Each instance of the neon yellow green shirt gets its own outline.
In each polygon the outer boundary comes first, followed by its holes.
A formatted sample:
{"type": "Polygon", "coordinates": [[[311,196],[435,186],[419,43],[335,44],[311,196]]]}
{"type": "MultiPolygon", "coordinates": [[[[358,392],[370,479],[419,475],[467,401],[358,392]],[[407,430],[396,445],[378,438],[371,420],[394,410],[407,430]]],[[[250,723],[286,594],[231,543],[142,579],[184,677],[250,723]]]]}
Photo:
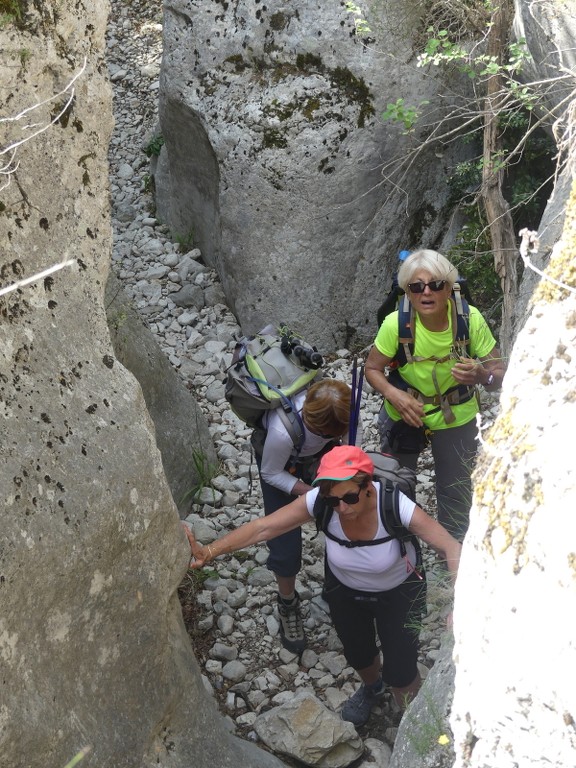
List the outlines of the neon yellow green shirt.
{"type": "MultiPolygon", "coordinates": [[[[428,396],[437,395],[432,378],[432,371],[435,366],[440,392],[445,392],[458,384],[451,374],[451,370],[456,360],[451,358],[445,362],[437,364],[432,360],[406,364],[397,370],[409,386],[428,396]]],[[[452,313],[448,311],[449,325],[447,331],[433,332],[425,328],[415,312],[415,339],[414,356],[441,358],[449,354],[453,344],[452,313]]],[[[424,405],[425,416],[424,423],[431,430],[443,429],[463,425],[472,420],[478,411],[477,399],[473,397],[466,402],[451,406],[456,420],[450,424],[446,424],[441,411],[434,404],[424,405]]],[[[487,356],[495,346],[496,342],[484,318],[476,308],[470,307],[469,321],[470,336],[469,357],[480,358],[487,356]]],[[[389,358],[394,358],[398,348],[398,312],[394,311],[386,317],[379,330],[374,343],[380,353],[389,358]]],[[[385,408],[391,418],[397,420],[402,417],[389,402],[385,400],[385,408]]]]}

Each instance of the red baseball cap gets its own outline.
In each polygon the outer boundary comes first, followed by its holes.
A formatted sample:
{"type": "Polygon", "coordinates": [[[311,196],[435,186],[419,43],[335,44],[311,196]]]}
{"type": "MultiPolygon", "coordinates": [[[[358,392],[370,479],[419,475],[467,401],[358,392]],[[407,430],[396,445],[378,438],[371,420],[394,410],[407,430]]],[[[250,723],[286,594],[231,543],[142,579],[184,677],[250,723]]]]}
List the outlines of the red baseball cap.
{"type": "Polygon", "coordinates": [[[331,480],[342,481],[350,479],[355,476],[358,472],[364,472],[368,474],[373,474],[374,468],[374,464],[368,455],[357,446],[336,446],[322,457],[313,485],[315,485],[322,480],[331,480]]]}

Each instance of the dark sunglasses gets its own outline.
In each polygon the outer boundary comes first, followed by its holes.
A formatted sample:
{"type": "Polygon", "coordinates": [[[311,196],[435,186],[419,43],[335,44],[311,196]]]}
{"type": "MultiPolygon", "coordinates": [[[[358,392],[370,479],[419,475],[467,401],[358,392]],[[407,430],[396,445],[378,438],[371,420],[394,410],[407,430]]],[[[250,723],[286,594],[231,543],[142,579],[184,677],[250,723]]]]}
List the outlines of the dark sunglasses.
{"type": "Polygon", "coordinates": [[[423,293],[426,287],[429,287],[431,291],[435,292],[439,292],[444,288],[446,284],[446,280],[436,280],[426,283],[422,281],[411,283],[407,286],[412,293],[418,294],[423,293]]]}
{"type": "Polygon", "coordinates": [[[331,507],[336,508],[343,501],[346,505],[353,505],[358,503],[360,498],[360,491],[363,489],[359,488],[358,492],[350,492],[341,497],[333,496],[324,496],[323,499],[326,504],[331,507]]]}

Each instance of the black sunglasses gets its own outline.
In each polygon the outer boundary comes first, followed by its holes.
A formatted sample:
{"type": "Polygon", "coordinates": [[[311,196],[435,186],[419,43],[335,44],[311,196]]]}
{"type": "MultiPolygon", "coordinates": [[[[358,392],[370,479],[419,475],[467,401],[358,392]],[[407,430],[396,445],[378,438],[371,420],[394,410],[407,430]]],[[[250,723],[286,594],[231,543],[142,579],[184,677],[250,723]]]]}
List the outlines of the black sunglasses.
{"type": "Polygon", "coordinates": [[[439,292],[444,288],[446,284],[446,280],[435,280],[427,283],[420,281],[408,284],[407,286],[412,293],[418,294],[423,293],[426,287],[429,287],[431,291],[435,292],[439,292]]]}
{"type": "Polygon", "coordinates": [[[341,497],[333,496],[324,496],[323,499],[329,507],[336,508],[342,501],[347,505],[353,505],[358,503],[360,498],[360,491],[363,489],[359,488],[358,492],[350,492],[341,497]]]}

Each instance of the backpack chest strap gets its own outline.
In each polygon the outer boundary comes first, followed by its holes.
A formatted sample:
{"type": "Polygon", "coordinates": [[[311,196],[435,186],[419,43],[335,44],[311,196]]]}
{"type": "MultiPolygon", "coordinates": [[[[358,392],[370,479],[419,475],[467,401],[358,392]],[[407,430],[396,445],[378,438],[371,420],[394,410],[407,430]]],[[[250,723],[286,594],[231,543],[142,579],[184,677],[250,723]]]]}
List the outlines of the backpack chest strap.
{"type": "Polygon", "coordinates": [[[342,546],[349,549],[357,547],[361,547],[379,545],[391,541],[394,537],[392,536],[382,537],[370,540],[346,540],[336,536],[327,530],[323,530],[326,537],[342,546]]]}

